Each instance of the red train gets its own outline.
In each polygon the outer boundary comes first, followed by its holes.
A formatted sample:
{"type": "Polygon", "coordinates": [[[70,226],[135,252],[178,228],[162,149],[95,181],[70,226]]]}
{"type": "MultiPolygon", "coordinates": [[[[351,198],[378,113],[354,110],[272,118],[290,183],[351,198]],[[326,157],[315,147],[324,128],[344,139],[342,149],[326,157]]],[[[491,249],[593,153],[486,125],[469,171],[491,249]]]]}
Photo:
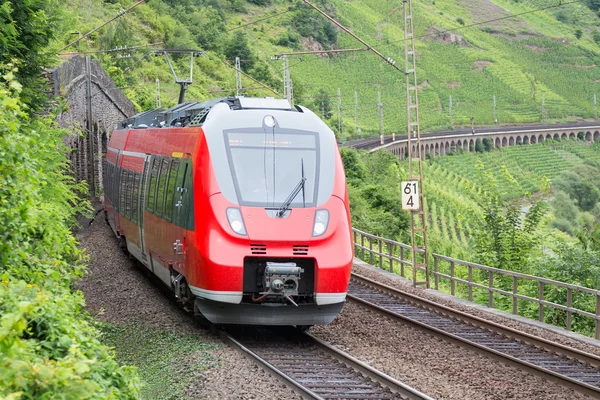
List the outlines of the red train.
{"type": "Polygon", "coordinates": [[[155,110],[139,114],[120,123],[110,138],[106,159],[104,182],[104,203],[108,222],[121,242],[134,257],[173,290],[177,299],[214,323],[233,324],[306,326],[330,323],[342,309],[346,296],[353,256],[348,198],[344,171],[334,134],[313,112],[301,106],[291,107],[287,101],[270,98],[233,97],[198,103],[181,104],[168,110],[155,110]]]}

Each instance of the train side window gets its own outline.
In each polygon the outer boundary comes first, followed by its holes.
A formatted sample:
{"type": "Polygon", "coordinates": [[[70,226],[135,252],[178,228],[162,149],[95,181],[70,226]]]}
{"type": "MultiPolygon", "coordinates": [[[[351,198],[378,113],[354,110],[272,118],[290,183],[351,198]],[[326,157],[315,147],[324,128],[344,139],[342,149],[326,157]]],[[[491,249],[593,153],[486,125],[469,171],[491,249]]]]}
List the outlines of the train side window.
{"type": "Polygon", "coordinates": [[[192,164],[190,159],[182,159],[179,166],[179,172],[177,178],[177,182],[175,198],[176,218],[174,218],[176,224],[188,230],[194,230],[193,190],[192,185],[192,164]]]}
{"type": "Polygon", "coordinates": [[[132,215],[131,219],[134,223],[138,224],[138,202],[139,194],[140,174],[137,172],[133,172],[132,187],[131,194],[132,192],[131,211],[132,209],[131,215],[132,215]]]}
{"type": "Polygon", "coordinates": [[[157,191],[156,210],[156,215],[163,216],[164,214],[163,207],[164,209],[164,200],[169,171],[170,158],[166,157],[162,159],[159,177],[157,191]]]}
{"type": "Polygon", "coordinates": [[[120,211],[123,216],[125,216],[126,206],[126,196],[127,192],[126,188],[127,178],[127,170],[121,167],[120,182],[119,190],[120,194],[120,211]]]}
{"type": "Polygon", "coordinates": [[[121,173],[121,169],[117,164],[115,167],[115,171],[113,184],[114,196],[114,201],[113,205],[117,213],[120,209],[120,185],[121,173]]]}
{"type": "Polygon", "coordinates": [[[174,213],[173,218],[173,222],[177,225],[183,227],[185,226],[185,221],[183,211],[183,184],[187,170],[187,165],[182,158],[179,164],[178,171],[175,183],[174,213]]]}
{"type": "Polygon", "coordinates": [[[185,192],[184,194],[187,196],[186,216],[186,229],[190,231],[194,231],[194,212],[193,189],[193,171],[192,164],[191,160],[186,160],[188,167],[188,173],[186,176],[184,184],[185,192]]]}
{"type": "Polygon", "coordinates": [[[140,193],[139,216],[139,224],[141,228],[143,228],[144,222],[144,211],[145,203],[147,196],[147,192],[146,187],[148,184],[148,175],[151,164],[151,159],[147,158],[144,163],[143,171],[140,178],[140,193]]]}
{"type": "Polygon", "coordinates": [[[151,160],[152,167],[151,167],[148,187],[147,202],[147,207],[148,211],[154,213],[156,205],[156,189],[158,176],[160,167],[161,157],[155,157],[153,156],[151,160]]]}
{"type": "Polygon", "coordinates": [[[133,207],[132,209],[133,197],[133,188],[134,172],[132,171],[128,171],[127,178],[127,210],[126,215],[129,220],[132,220],[132,215],[133,207]]]}
{"type": "Polygon", "coordinates": [[[167,221],[171,222],[173,219],[173,211],[174,199],[176,195],[177,174],[179,169],[180,159],[176,158],[173,158],[170,166],[168,178],[166,195],[165,202],[165,207],[164,216],[167,221]]]}

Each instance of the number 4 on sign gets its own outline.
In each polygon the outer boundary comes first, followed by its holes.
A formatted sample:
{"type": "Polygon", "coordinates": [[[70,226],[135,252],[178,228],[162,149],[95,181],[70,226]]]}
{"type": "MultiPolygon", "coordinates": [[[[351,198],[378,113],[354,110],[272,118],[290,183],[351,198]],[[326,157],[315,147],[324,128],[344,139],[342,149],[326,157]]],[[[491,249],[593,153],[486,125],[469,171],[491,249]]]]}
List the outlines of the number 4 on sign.
{"type": "Polygon", "coordinates": [[[401,183],[402,193],[402,208],[405,210],[419,210],[420,206],[419,201],[419,192],[418,181],[405,181],[401,183]]]}

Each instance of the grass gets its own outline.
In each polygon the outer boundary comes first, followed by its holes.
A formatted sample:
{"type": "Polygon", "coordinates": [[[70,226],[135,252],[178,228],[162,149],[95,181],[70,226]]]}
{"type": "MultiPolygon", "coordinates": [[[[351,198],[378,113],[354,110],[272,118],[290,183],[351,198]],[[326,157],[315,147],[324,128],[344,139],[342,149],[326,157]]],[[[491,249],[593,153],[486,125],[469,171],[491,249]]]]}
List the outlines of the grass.
{"type": "MultiPolygon", "coordinates": [[[[425,131],[469,125],[471,116],[477,125],[491,125],[495,122],[492,100],[496,95],[497,107],[496,114],[499,123],[531,123],[546,120],[563,121],[593,117],[593,94],[600,95],[600,46],[592,40],[593,32],[599,29],[600,19],[582,4],[569,4],[471,27],[462,27],[457,21],[460,17],[467,25],[550,6],[545,0],[472,0],[427,0],[413,3],[414,9],[421,128],[425,131]],[[460,36],[460,44],[439,39],[439,31],[450,31],[460,36]],[[584,31],[581,40],[574,37],[577,29],[584,31]],[[449,97],[453,98],[453,117],[450,116],[449,97]],[[542,116],[542,94],[545,112],[542,116]]],[[[359,96],[358,123],[363,136],[378,135],[377,93],[381,91],[385,134],[406,131],[405,76],[369,51],[330,56],[307,55],[289,58],[296,95],[302,95],[300,102],[319,113],[320,101],[314,97],[322,88],[329,95],[334,116],[326,122],[337,131],[337,89],[341,88],[343,129],[346,137],[356,136],[354,92],[359,96]]],[[[404,39],[402,3],[372,0],[356,1],[327,0],[328,12],[384,55],[393,59],[400,68],[404,68],[404,39]]],[[[164,106],[175,105],[178,89],[164,60],[153,56],[133,65],[131,73],[123,74],[119,84],[138,103],[151,104],[155,94],[155,78],[160,77],[164,106]],[[124,77],[137,76],[137,84],[124,77]]],[[[124,46],[160,41],[173,34],[169,30],[178,23],[170,8],[152,3],[139,7],[123,18],[123,27],[130,31],[120,39],[124,46]]],[[[243,28],[254,54],[281,81],[282,61],[272,59],[274,54],[307,49],[308,45],[295,49],[274,45],[275,39],[292,27],[292,13],[286,13],[243,28]]],[[[199,56],[188,98],[204,99],[232,93],[210,93],[214,89],[235,87],[235,73],[219,62],[199,56]]],[[[106,20],[130,2],[110,5],[98,0],[70,0],[68,24],[61,36],[69,36],[75,25],[79,31],[86,31],[106,20]]],[[[268,7],[244,3],[245,12],[226,11],[226,30],[281,12],[291,5],[288,0],[272,0],[268,7]]],[[[111,63],[123,69],[133,64],[140,54],[134,54],[134,59],[116,59],[111,55],[99,56],[107,66],[111,63]]],[[[337,48],[355,48],[363,46],[339,30],[337,48]]],[[[107,28],[82,45],[91,49],[98,47],[111,32],[107,28]]],[[[187,58],[176,62],[180,76],[187,71],[187,58]]],[[[243,77],[244,88],[257,85],[243,77]]],[[[264,91],[254,91],[248,95],[274,95],[264,91]]]]}
{"type": "Polygon", "coordinates": [[[211,355],[211,350],[215,349],[217,345],[204,343],[195,335],[155,329],[136,323],[132,323],[124,326],[109,324],[101,326],[104,343],[115,348],[117,359],[120,364],[136,366],[143,385],[142,392],[143,399],[160,400],[168,400],[185,398],[185,389],[203,375],[205,370],[218,366],[218,360],[211,355]]]}

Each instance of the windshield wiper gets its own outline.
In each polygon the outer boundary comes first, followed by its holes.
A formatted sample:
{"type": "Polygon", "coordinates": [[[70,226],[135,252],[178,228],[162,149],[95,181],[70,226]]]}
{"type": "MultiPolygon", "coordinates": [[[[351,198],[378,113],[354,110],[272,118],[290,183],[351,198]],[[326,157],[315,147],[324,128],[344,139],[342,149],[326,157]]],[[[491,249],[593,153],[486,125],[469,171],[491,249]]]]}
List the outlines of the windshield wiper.
{"type": "Polygon", "coordinates": [[[305,181],[308,179],[304,175],[304,170],[303,159],[301,159],[301,167],[302,175],[301,179],[284,202],[279,208],[276,215],[277,218],[281,218],[289,208],[291,204],[300,191],[301,189],[303,193],[303,206],[306,207],[305,200],[305,189],[304,191],[305,181]]]}

